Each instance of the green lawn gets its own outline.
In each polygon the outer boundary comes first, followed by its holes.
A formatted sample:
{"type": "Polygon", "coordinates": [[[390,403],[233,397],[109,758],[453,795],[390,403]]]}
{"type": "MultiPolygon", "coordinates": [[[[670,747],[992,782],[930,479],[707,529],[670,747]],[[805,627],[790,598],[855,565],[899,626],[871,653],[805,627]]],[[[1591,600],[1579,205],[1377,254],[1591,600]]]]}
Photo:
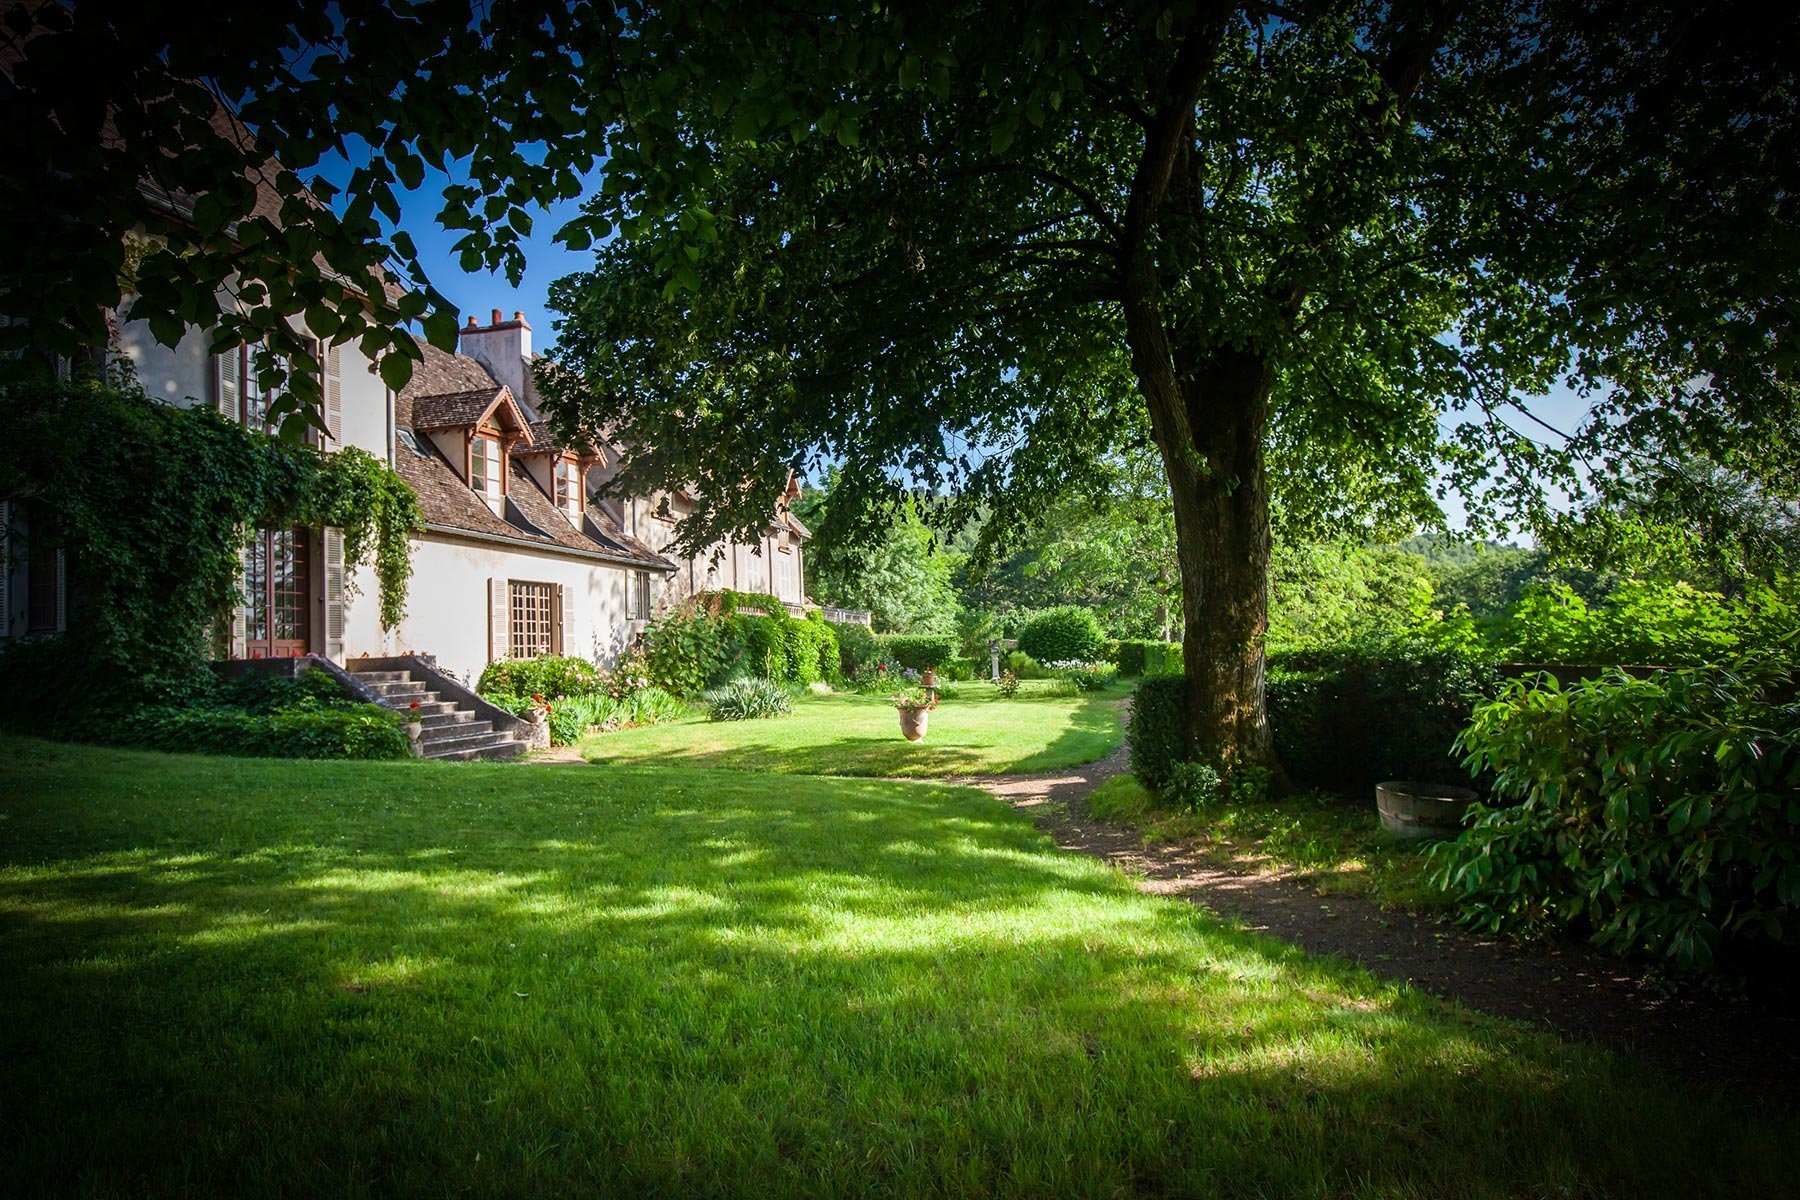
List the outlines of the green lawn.
{"type": "Polygon", "coordinates": [[[888,698],[850,693],[802,694],[791,717],[715,723],[701,714],[666,724],[589,735],[580,745],[581,753],[591,761],[618,764],[701,766],[768,773],[920,778],[1049,770],[1102,759],[1119,745],[1121,733],[1114,706],[1125,690],[1079,696],[1022,695],[1009,701],[987,683],[964,683],[931,714],[928,735],[919,743],[909,743],[900,735],[896,710],[888,698]]]}
{"type": "Polygon", "coordinates": [[[933,785],[571,765],[339,764],[184,758],[0,739],[0,1154],[10,1186],[69,1194],[1187,1195],[1312,1197],[1777,1196],[1800,1174],[1797,1124],[1676,1095],[1637,1065],[1492,1023],[1212,921],[1186,903],[1139,894],[1118,872],[1057,850],[1021,816],[976,791],[933,785]]]}

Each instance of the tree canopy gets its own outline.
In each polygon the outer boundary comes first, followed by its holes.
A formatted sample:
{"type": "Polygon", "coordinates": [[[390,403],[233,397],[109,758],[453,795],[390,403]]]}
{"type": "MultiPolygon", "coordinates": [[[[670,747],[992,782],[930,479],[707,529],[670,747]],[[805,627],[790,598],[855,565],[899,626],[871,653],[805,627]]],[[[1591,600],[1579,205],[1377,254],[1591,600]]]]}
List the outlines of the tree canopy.
{"type": "Polygon", "coordinates": [[[1623,462],[1700,445],[1756,478],[1777,476],[1796,446],[1793,364],[1795,30],[1770,28],[1743,5],[1701,12],[1681,3],[1423,3],[1190,4],[1148,9],[970,4],[771,14],[751,37],[759,73],[784,89],[671,100],[686,140],[707,155],[685,178],[681,212],[643,212],[629,190],[602,194],[591,210],[632,233],[604,248],[597,269],[556,289],[563,340],[547,385],[565,422],[624,430],[659,456],[636,469],[700,477],[713,506],[695,526],[748,523],[759,481],[828,456],[842,463],[847,494],[957,481],[962,495],[1015,513],[1094,473],[1098,449],[1148,440],[1158,451],[1173,500],[1186,610],[1192,734],[1198,750],[1228,762],[1270,755],[1261,684],[1272,494],[1289,519],[1324,531],[1382,515],[1397,523],[1436,516],[1430,491],[1446,454],[1478,517],[1543,514],[1546,483],[1579,495],[1608,487],[1623,462]],[[1575,430],[1541,430],[1527,400],[1561,382],[1592,399],[1595,415],[1575,430]]]}

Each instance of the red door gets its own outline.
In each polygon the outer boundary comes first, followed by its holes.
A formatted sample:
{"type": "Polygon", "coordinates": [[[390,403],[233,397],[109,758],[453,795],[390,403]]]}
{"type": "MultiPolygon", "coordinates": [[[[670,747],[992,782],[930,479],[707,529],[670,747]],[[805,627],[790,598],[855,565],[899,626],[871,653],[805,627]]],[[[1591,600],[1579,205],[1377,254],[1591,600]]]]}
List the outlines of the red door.
{"type": "Polygon", "coordinates": [[[259,530],[246,554],[246,653],[249,658],[296,657],[310,650],[310,536],[305,529],[259,530]]]}

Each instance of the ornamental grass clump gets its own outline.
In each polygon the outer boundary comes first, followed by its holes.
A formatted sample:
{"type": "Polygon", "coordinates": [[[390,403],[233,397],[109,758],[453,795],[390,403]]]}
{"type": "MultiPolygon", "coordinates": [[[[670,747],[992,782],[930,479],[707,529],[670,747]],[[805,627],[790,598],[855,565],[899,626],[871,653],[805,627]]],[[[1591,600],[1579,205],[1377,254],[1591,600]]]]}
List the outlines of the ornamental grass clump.
{"type": "Polygon", "coordinates": [[[793,711],[791,697],[783,686],[770,680],[745,676],[708,691],[702,696],[710,717],[713,721],[728,721],[769,718],[788,715],[793,711]]]}

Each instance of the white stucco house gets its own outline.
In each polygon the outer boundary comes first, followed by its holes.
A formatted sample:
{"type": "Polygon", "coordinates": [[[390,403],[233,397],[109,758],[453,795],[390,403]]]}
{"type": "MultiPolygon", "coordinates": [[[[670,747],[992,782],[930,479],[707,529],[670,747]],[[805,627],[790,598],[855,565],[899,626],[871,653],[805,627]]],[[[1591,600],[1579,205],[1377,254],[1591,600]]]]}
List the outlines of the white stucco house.
{"type": "MultiPolygon", "coordinates": [[[[487,325],[468,318],[455,355],[422,344],[424,359],[403,392],[391,392],[354,344],[329,349],[325,365],[326,450],[355,445],[387,461],[418,493],[426,525],[412,543],[413,574],[405,618],[395,630],[380,629],[372,569],[345,572],[341,539],[333,530],[259,530],[247,551],[229,654],[243,659],[313,654],[342,663],[407,654],[430,656],[448,673],[472,684],[494,659],[561,652],[609,664],[634,642],[653,613],[694,593],[722,588],[772,593],[797,613],[805,611],[805,527],[787,509],[799,490],[790,479],[772,484],[770,520],[758,544],[723,543],[682,558],[667,552],[693,499],[682,492],[619,499],[594,496],[618,465],[617,448],[561,446],[540,416],[531,370],[531,327],[522,312],[507,320],[496,309],[487,325]]],[[[260,423],[267,406],[248,367],[247,348],[213,356],[204,332],[192,329],[175,347],[158,344],[142,321],[122,324],[115,344],[149,394],[175,406],[212,405],[233,420],[260,423]]],[[[34,594],[30,579],[16,578],[6,594],[24,600],[34,594]]]]}

